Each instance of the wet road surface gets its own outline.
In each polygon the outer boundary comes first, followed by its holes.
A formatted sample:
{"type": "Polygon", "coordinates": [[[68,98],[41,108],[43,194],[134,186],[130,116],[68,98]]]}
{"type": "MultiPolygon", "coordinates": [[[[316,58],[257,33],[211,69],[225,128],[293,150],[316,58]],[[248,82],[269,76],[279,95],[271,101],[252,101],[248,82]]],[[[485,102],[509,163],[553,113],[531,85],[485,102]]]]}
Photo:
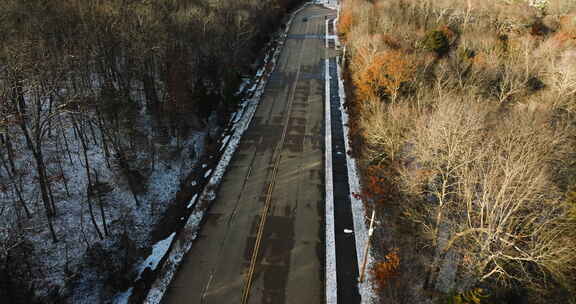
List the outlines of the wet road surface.
{"type": "Polygon", "coordinates": [[[334,16],[335,12],[319,6],[309,6],[300,12],[294,19],[276,69],[272,74],[250,128],[245,133],[225,176],[198,238],[185,258],[162,303],[178,304],[211,303],[242,303],[248,274],[253,263],[253,274],[246,303],[324,303],[323,267],[324,263],[324,162],[323,157],[324,129],[324,63],[326,55],[324,36],[326,15],[334,16]],[[260,229],[261,215],[266,204],[269,205],[264,226],[260,229]],[[257,238],[260,244],[257,258],[252,261],[257,238]]]}

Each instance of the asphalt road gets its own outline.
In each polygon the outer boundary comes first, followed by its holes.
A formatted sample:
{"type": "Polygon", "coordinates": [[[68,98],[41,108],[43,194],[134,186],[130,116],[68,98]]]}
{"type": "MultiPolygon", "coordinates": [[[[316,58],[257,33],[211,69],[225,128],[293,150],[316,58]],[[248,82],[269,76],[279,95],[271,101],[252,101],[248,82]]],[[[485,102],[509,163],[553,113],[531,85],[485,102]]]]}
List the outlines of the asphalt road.
{"type": "Polygon", "coordinates": [[[259,228],[260,213],[268,200],[270,206],[262,233],[259,253],[254,266],[254,274],[247,303],[324,303],[323,267],[324,263],[324,163],[323,159],[324,129],[324,85],[323,64],[327,53],[323,37],[325,29],[325,15],[333,16],[335,12],[319,6],[310,6],[301,11],[295,18],[275,71],[270,78],[252,124],[245,134],[226,174],[198,238],[185,258],[162,303],[210,304],[241,303],[259,228]]]}

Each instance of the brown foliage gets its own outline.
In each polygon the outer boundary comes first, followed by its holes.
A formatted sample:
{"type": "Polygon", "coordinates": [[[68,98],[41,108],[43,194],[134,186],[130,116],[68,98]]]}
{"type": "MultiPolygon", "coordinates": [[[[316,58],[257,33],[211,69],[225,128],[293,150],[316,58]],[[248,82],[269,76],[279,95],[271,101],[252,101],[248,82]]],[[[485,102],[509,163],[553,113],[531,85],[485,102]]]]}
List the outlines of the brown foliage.
{"type": "Polygon", "coordinates": [[[354,23],[354,19],[352,13],[349,9],[343,9],[341,13],[338,23],[337,28],[338,31],[343,37],[345,39],[347,34],[348,34],[354,23]]]}
{"type": "Polygon", "coordinates": [[[535,36],[543,36],[549,31],[545,25],[539,20],[536,21],[530,25],[530,35],[535,36]]]}
{"type": "Polygon", "coordinates": [[[394,171],[394,168],[387,164],[385,165],[372,165],[366,168],[364,172],[364,185],[362,194],[360,198],[369,200],[375,203],[383,203],[394,200],[394,197],[397,193],[397,189],[393,180],[393,178],[397,175],[394,171]]]}
{"type": "MultiPolygon", "coordinates": [[[[482,2],[449,0],[427,1],[348,1],[356,19],[346,28],[350,70],[355,90],[355,131],[362,136],[364,164],[362,197],[373,203],[386,202],[386,209],[402,206],[405,218],[411,220],[421,228],[413,237],[441,253],[437,261],[442,263],[448,250],[462,255],[457,276],[503,284],[513,283],[540,291],[550,283],[571,284],[570,276],[576,268],[574,256],[575,224],[564,220],[576,213],[572,197],[565,198],[572,204],[565,206],[557,185],[568,183],[562,167],[575,161],[567,143],[573,142],[569,116],[559,113],[576,113],[576,75],[573,64],[576,53],[576,16],[567,14],[575,5],[551,1],[550,14],[541,19],[522,1],[513,4],[492,0],[482,2]],[[438,242],[441,225],[448,236],[447,246],[438,242]],[[433,32],[428,48],[423,38],[428,32],[433,32]],[[403,102],[382,103],[399,99],[403,102]]],[[[395,271],[389,260],[374,266],[376,280],[390,291],[395,271]]],[[[429,252],[423,252],[423,264],[433,260],[429,252]]],[[[450,289],[465,282],[458,278],[450,289]]],[[[402,247],[403,257],[409,253],[402,247]]],[[[432,282],[430,288],[439,288],[432,282]]]]}
{"type": "Polygon", "coordinates": [[[567,14],[569,15],[562,16],[560,19],[560,24],[562,29],[568,31],[576,31],[576,14],[567,14]]]}
{"type": "Polygon", "coordinates": [[[562,48],[571,47],[575,47],[576,45],[576,32],[566,31],[559,31],[552,37],[554,43],[555,41],[555,47],[557,48],[564,47],[562,48]]]}
{"type": "Polygon", "coordinates": [[[381,37],[381,39],[385,45],[392,49],[397,50],[401,48],[401,44],[399,40],[395,37],[391,35],[387,34],[382,34],[381,37]]]}
{"type": "Polygon", "coordinates": [[[376,263],[373,267],[372,272],[377,288],[381,290],[388,286],[389,283],[398,276],[399,272],[400,260],[398,253],[398,248],[395,248],[385,256],[385,260],[381,262],[376,263]]]}
{"type": "Polygon", "coordinates": [[[409,81],[413,78],[415,71],[415,64],[413,58],[399,50],[388,50],[375,55],[373,60],[369,63],[364,70],[360,71],[358,77],[355,78],[355,83],[357,90],[358,98],[363,101],[375,98],[383,99],[387,97],[393,102],[396,100],[400,92],[401,86],[409,81]]]}
{"type": "Polygon", "coordinates": [[[455,32],[449,27],[445,25],[444,25],[439,28],[439,29],[444,35],[450,44],[453,44],[457,38],[456,32],[455,32]]]}

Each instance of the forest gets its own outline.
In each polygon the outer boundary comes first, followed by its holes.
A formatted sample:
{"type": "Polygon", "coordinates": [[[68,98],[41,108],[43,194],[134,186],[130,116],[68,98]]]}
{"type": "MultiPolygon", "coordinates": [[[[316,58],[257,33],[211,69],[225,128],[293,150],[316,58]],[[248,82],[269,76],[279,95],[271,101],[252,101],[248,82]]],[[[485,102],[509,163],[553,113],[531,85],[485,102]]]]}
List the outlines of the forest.
{"type": "Polygon", "coordinates": [[[199,160],[209,152],[241,98],[238,91],[243,77],[250,77],[258,65],[264,46],[279,26],[283,16],[297,3],[293,0],[239,1],[205,0],[35,0],[31,1],[3,0],[0,4],[0,194],[0,303],[107,303],[135,277],[134,266],[141,261],[142,251],[150,247],[152,236],[173,204],[181,182],[201,165],[199,160]]]}
{"type": "Polygon", "coordinates": [[[344,0],[338,26],[339,34],[345,42],[348,109],[352,114],[353,145],[362,170],[363,197],[369,210],[375,208],[379,215],[379,225],[374,238],[374,247],[379,260],[371,269],[382,303],[576,303],[576,156],[575,152],[576,74],[576,3],[569,1],[488,0],[484,1],[434,0],[344,0]]]}

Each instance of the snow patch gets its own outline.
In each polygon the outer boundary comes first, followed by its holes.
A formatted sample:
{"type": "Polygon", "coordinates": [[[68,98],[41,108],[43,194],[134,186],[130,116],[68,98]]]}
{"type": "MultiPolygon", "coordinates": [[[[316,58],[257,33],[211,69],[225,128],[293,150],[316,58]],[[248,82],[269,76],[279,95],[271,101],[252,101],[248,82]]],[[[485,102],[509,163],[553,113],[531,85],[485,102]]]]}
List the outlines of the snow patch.
{"type": "Polygon", "coordinates": [[[207,170],[204,175],[204,178],[206,178],[211,174],[212,170],[212,169],[208,170],[207,170]]]}
{"type": "Polygon", "coordinates": [[[146,268],[150,268],[153,272],[158,265],[160,261],[165,255],[169,248],[176,233],[175,232],[165,239],[160,241],[153,245],[153,250],[149,257],[139,266],[138,275],[136,281],[140,279],[143,272],[146,268]]]}
{"type": "Polygon", "coordinates": [[[187,252],[191,247],[192,243],[197,237],[198,228],[203,216],[203,212],[193,212],[188,219],[184,227],[183,231],[189,232],[191,233],[183,233],[181,238],[177,238],[172,245],[172,249],[169,254],[166,262],[162,268],[162,273],[157,278],[153,284],[146,298],[143,302],[145,304],[160,303],[171,281],[177,270],[178,266],[187,252]]]}
{"type": "Polygon", "coordinates": [[[221,140],[222,146],[221,145],[220,150],[223,150],[226,146],[230,137],[230,135],[226,135],[222,140],[222,142],[221,140]]]}
{"type": "Polygon", "coordinates": [[[198,196],[198,194],[195,194],[192,198],[187,206],[187,208],[191,208],[194,204],[195,203],[198,196]]]}
{"type": "Polygon", "coordinates": [[[244,92],[246,87],[249,83],[251,79],[249,78],[244,78],[237,91],[235,94],[236,96],[240,95],[244,92]]]}
{"type": "Polygon", "coordinates": [[[116,295],[112,302],[114,304],[128,304],[128,301],[131,296],[133,291],[133,287],[130,287],[128,290],[123,292],[116,295]]]}
{"type": "Polygon", "coordinates": [[[208,201],[212,201],[216,198],[216,194],[215,191],[211,190],[209,191],[203,196],[203,200],[208,201]]]}

